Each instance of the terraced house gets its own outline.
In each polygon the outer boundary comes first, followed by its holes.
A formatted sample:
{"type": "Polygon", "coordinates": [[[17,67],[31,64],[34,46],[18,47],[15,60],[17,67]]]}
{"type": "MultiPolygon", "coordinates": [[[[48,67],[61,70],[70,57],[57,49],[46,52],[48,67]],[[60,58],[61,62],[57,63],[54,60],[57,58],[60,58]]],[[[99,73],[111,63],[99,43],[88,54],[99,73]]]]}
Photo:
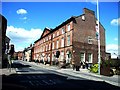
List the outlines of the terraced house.
{"type": "MultiPolygon", "coordinates": [[[[95,16],[95,15],[94,11],[93,11],[86,8],[83,9],[84,13],[82,15],[78,16],[73,16],[55,28],[53,29],[45,28],[40,38],[34,42],[34,57],[35,61],[36,59],[45,61],[48,60],[52,66],[53,62],[58,61],[59,63],[63,63],[63,62],[67,63],[71,63],[72,60],[73,62],[74,60],[75,64],[79,64],[81,61],[84,62],[88,61],[87,62],[92,64],[94,63],[98,63],[98,44],[96,32],[96,27],[98,24],[98,22],[95,16]]],[[[105,30],[99,21],[100,25],[100,39],[101,55],[102,59],[105,59],[105,30]]]]}

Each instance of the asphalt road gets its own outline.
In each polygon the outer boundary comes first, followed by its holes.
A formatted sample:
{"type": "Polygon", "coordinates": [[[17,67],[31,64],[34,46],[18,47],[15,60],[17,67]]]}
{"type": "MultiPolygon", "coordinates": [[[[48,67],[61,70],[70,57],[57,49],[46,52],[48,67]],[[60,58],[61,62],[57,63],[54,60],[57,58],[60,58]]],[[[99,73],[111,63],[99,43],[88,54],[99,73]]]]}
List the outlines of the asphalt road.
{"type": "Polygon", "coordinates": [[[102,89],[109,90],[120,90],[120,88],[109,84],[104,82],[97,81],[93,81],[81,78],[75,77],[68,75],[63,74],[63,75],[59,73],[49,70],[42,68],[29,64],[28,66],[27,62],[25,66],[23,63],[24,62],[15,62],[13,66],[18,68],[17,70],[18,74],[12,74],[8,76],[4,75],[2,77],[2,90],[20,90],[18,89],[23,90],[38,90],[42,89],[46,90],[51,89],[78,89],[82,90],[80,89],[91,90],[104,90],[102,89]]]}

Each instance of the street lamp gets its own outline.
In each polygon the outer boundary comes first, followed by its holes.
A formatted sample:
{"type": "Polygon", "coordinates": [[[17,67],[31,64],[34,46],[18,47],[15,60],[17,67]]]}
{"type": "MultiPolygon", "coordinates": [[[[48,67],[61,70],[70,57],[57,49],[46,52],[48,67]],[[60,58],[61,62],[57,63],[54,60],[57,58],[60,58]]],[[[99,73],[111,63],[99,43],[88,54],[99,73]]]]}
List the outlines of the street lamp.
{"type": "Polygon", "coordinates": [[[100,74],[100,64],[101,60],[100,49],[100,37],[99,24],[99,1],[97,0],[97,13],[98,25],[98,29],[97,27],[98,31],[98,74],[100,74]]]}
{"type": "Polygon", "coordinates": [[[120,56],[116,54],[116,53],[112,53],[117,56],[117,60],[119,57],[120,56]]]}

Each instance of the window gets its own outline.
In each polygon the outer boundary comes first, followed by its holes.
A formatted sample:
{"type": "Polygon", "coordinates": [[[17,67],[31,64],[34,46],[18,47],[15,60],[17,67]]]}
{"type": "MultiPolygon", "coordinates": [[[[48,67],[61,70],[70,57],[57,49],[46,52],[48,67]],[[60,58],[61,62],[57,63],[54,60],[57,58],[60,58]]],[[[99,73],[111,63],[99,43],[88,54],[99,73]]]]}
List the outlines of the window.
{"type": "Polygon", "coordinates": [[[48,48],[48,45],[46,45],[46,52],[48,48]]]}
{"type": "Polygon", "coordinates": [[[49,44],[49,49],[50,51],[51,44],[49,44]]]}
{"type": "Polygon", "coordinates": [[[92,53],[88,53],[88,62],[91,63],[92,63],[92,55],[93,57],[92,53]]]}
{"type": "Polygon", "coordinates": [[[57,40],[56,45],[57,50],[59,46],[59,40],[57,40]]]}
{"type": "Polygon", "coordinates": [[[64,37],[62,37],[61,40],[61,47],[64,47],[64,37]]]}
{"type": "Polygon", "coordinates": [[[43,45],[42,51],[44,52],[44,47],[43,45]]]}
{"type": "Polygon", "coordinates": [[[52,44],[52,49],[54,49],[54,41],[52,44]]]}
{"type": "Polygon", "coordinates": [[[53,39],[55,36],[55,34],[53,34],[53,39]]]}
{"type": "Polygon", "coordinates": [[[41,40],[41,43],[43,43],[43,40],[41,40]]]}
{"type": "Polygon", "coordinates": [[[49,40],[51,40],[51,34],[49,37],[49,40]]]}
{"type": "Polygon", "coordinates": [[[46,41],[48,41],[48,37],[46,37],[46,41]]]}
{"type": "Polygon", "coordinates": [[[66,53],[66,63],[70,63],[71,59],[71,53],[72,52],[68,51],[66,53]]]}
{"type": "Polygon", "coordinates": [[[45,38],[44,41],[45,43],[45,38]]]}
{"type": "Polygon", "coordinates": [[[92,37],[90,36],[88,36],[88,44],[92,44],[92,37]]]}
{"type": "Polygon", "coordinates": [[[83,14],[82,19],[84,22],[85,20],[85,16],[83,14]]]}
{"type": "Polygon", "coordinates": [[[70,23],[68,26],[68,31],[70,31],[70,23]]]}
{"type": "Polygon", "coordinates": [[[45,45],[43,48],[43,51],[45,51],[45,45]]]}
{"type": "Polygon", "coordinates": [[[70,35],[68,35],[67,38],[67,44],[69,47],[70,43],[70,35]]]}
{"type": "Polygon", "coordinates": [[[85,53],[80,53],[80,60],[83,62],[85,62],[85,53]]]}
{"type": "Polygon", "coordinates": [[[97,19],[96,21],[96,25],[100,24],[99,23],[97,19]]]}
{"type": "Polygon", "coordinates": [[[57,36],[59,36],[59,30],[57,33],[57,36]]]}
{"type": "Polygon", "coordinates": [[[61,30],[62,34],[66,33],[65,32],[63,27],[61,30]]]}
{"type": "Polygon", "coordinates": [[[62,50],[60,57],[61,61],[65,60],[64,59],[64,52],[62,50]]]}

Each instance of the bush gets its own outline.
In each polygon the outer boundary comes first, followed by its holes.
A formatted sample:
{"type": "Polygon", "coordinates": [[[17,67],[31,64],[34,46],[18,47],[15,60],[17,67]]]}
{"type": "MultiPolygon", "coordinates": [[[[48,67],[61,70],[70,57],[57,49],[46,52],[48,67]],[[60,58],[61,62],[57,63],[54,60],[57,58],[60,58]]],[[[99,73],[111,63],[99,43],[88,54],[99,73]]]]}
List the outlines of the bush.
{"type": "Polygon", "coordinates": [[[90,72],[97,73],[98,73],[98,64],[95,64],[90,67],[90,72]]]}
{"type": "Polygon", "coordinates": [[[106,61],[101,61],[101,66],[106,67],[110,65],[110,61],[108,60],[104,60],[106,61]]]}
{"type": "Polygon", "coordinates": [[[119,67],[120,65],[120,60],[110,60],[110,66],[113,67],[119,67]]]}
{"type": "Polygon", "coordinates": [[[120,69],[117,69],[116,71],[116,75],[120,75],[120,69]]]}

